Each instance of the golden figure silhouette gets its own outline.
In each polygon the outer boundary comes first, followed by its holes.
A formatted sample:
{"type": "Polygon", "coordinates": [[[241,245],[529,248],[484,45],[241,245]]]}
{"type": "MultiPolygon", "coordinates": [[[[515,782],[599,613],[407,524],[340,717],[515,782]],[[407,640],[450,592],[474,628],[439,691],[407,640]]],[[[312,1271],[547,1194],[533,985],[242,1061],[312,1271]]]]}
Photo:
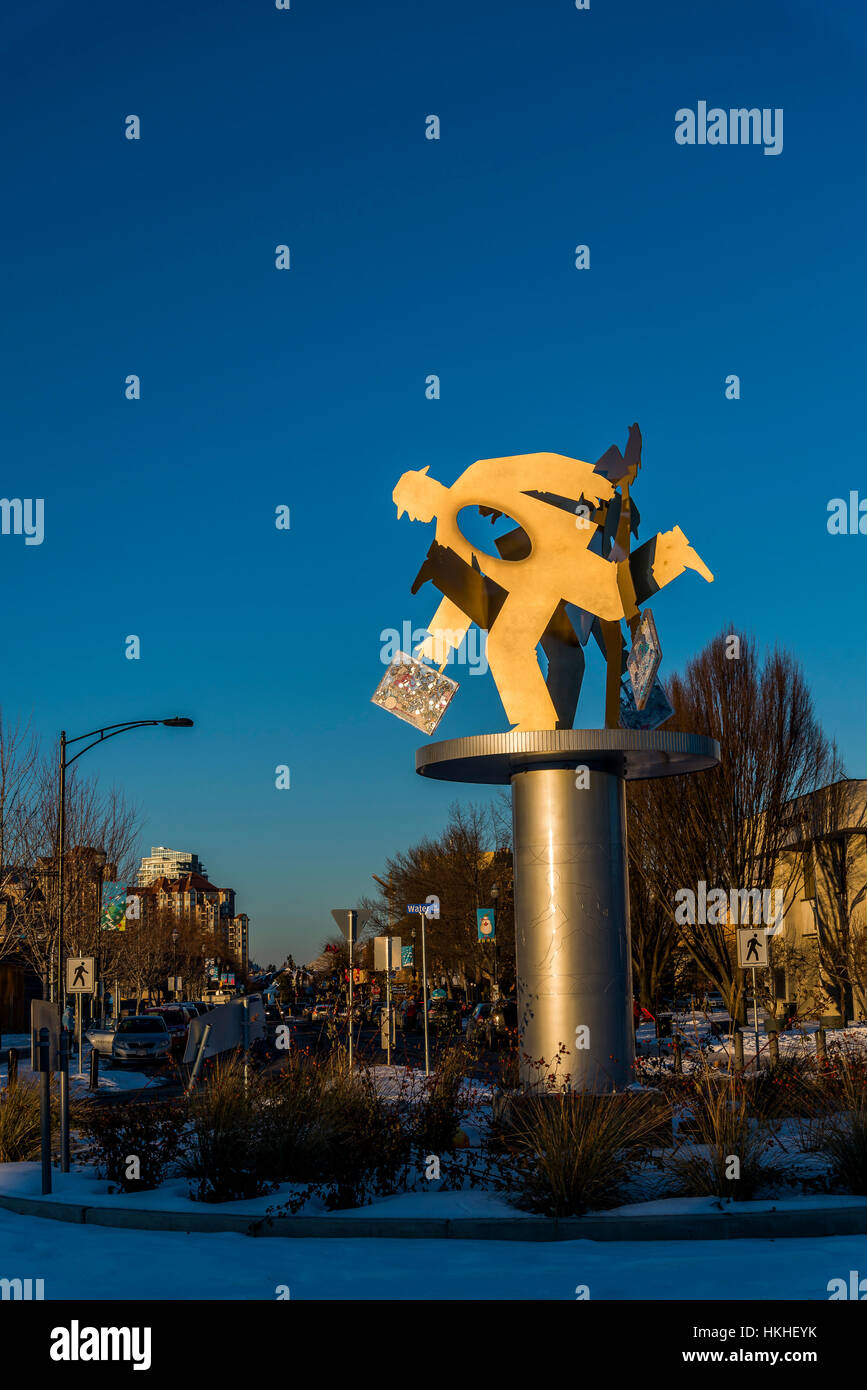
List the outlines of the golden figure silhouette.
{"type": "Polygon", "coordinates": [[[606,723],[617,723],[625,649],[620,624],[625,619],[633,631],[640,618],[639,604],[690,568],[712,583],[713,576],[678,526],[659,534],[630,554],[630,540],[638,522],[629,491],[640,466],[641,433],[633,425],[625,457],[613,447],[594,465],[556,453],[537,453],[476,461],[449,488],[428,475],[428,468],[404,472],[392,494],[399,516],[436,524],[435,540],[413,590],[430,577],[444,596],[427,628],[430,635],[415,654],[441,664],[462,640],[473,621],[488,632],[487,659],[510,724],[519,731],[571,726],[585,661],[566,604],[578,607],[593,621],[607,660],[606,723]],[[503,513],[518,523],[517,529],[496,541],[500,556],[489,555],[466,539],[457,522],[461,509],[474,505],[494,519],[503,513]],[[550,661],[547,683],[539,665],[536,649],[540,641],[550,661]]]}

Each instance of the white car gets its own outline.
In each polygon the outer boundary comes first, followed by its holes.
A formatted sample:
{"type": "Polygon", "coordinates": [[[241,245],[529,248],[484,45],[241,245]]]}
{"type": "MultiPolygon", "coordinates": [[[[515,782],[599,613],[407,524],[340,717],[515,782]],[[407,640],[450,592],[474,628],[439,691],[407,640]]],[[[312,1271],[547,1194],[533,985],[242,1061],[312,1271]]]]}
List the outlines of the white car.
{"type": "Polygon", "coordinates": [[[85,1036],[94,1051],[106,1056],[111,1056],[117,1022],[109,1021],[102,1025],[94,1024],[86,1030],[85,1036]]]}

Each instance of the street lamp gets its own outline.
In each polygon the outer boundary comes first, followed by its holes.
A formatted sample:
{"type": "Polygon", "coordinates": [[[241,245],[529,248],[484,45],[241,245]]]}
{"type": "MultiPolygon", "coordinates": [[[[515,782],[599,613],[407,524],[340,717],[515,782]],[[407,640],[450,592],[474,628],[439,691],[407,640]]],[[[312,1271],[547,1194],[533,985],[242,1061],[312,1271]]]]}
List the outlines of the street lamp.
{"type": "Polygon", "coordinates": [[[494,911],[493,958],[493,992],[495,999],[499,997],[497,958],[497,910],[500,893],[499,885],[495,882],[490,891],[491,898],[494,911]]]}
{"type": "Polygon", "coordinates": [[[177,943],[179,936],[177,929],[174,929],[171,936],[173,948],[173,992],[176,1001],[178,992],[177,979],[177,943]]]}
{"type": "Polygon", "coordinates": [[[97,729],[73,738],[67,738],[65,730],[60,733],[58,840],[58,956],[57,995],[61,1013],[65,1006],[65,977],[63,969],[64,887],[63,878],[65,839],[65,800],[66,770],[81,756],[97,744],[127,731],[146,726],[193,727],[193,720],[181,717],[174,717],[170,719],[129,721],[97,729]],[[70,757],[66,757],[68,746],[88,739],[92,740],[70,757]]]}

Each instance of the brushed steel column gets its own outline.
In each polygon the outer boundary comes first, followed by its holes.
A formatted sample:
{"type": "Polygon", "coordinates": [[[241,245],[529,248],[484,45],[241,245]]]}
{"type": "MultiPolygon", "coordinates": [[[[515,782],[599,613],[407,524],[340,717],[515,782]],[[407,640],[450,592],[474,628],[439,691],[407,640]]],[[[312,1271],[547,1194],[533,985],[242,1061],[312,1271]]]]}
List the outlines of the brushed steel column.
{"type": "Polygon", "coordinates": [[[624,780],[619,770],[590,770],[588,787],[577,788],[575,768],[540,768],[517,772],[512,777],[515,916],[519,1029],[522,1033],[522,1052],[547,1064],[541,1070],[527,1062],[521,1064],[521,1081],[526,1088],[537,1086],[541,1077],[552,1070],[561,1044],[567,1049],[556,1074],[560,1083],[568,1072],[572,1088],[601,1094],[628,1085],[633,1079],[634,1047],[624,780]],[[589,1048],[576,1048],[576,1029],[589,1028],[589,1048]]]}

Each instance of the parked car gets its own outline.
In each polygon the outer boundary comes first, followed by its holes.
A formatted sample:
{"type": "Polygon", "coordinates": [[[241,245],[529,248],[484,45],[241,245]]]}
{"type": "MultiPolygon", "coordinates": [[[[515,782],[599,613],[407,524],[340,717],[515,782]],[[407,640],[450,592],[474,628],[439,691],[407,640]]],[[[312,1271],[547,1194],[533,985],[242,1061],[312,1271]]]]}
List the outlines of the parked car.
{"type": "Polygon", "coordinates": [[[141,1063],[146,1061],[161,1062],[168,1060],[172,1049],[172,1038],[164,1018],[160,1013],[151,1012],[141,1016],[129,1016],[121,1020],[114,1031],[111,1054],[112,1065],[116,1066],[129,1062],[141,1063]]]}
{"type": "Polygon", "coordinates": [[[117,1022],[113,1020],[100,1025],[94,1022],[85,1032],[85,1037],[93,1049],[102,1055],[111,1057],[117,1022]]]}
{"type": "Polygon", "coordinates": [[[467,1022],[466,1035],[468,1043],[482,1044],[486,1041],[487,1033],[487,1021],[493,1006],[488,1000],[477,1004],[474,1008],[467,1022]]]}
{"type": "Polygon", "coordinates": [[[692,996],[682,996],[677,998],[672,1002],[671,1009],[674,1014],[691,1013],[694,1008],[694,1001],[692,996]]]}
{"type": "Polygon", "coordinates": [[[167,1004],[154,1006],[146,1010],[146,1017],[156,1013],[163,1019],[171,1039],[172,1051],[183,1052],[185,1045],[190,1021],[186,1012],[177,1005],[167,1004]]]}
{"type": "Polygon", "coordinates": [[[278,1004],[265,1004],[265,1020],[266,1034],[269,1039],[273,1039],[276,1035],[276,1029],[284,1023],[284,1015],[282,1010],[278,1004]]]}
{"type": "Polygon", "coordinates": [[[323,1022],[330,1017],[333,1017],[335,1013],[335,1005],[327,1003],[319,1003],[315,1005],[311,1012],[311,1020],[314,1022],[323,1022]]]}
{"type": "Polygon", "coordinates": [[[438,1034],[459,1034],[462,1030],[462,1016],[460,1000],[436,999],[430,1001],[428,1013],[429,1025],[433,1027],[438,1034]]]}
{"type": "Polygon", "coordinates": [[[517,1037],[518,1017],[517,1002],[509,1000],[494,1001],[486,1025],[486,1040],[489,1047],[493,1050],[506,1045],[517,1037]]]}

